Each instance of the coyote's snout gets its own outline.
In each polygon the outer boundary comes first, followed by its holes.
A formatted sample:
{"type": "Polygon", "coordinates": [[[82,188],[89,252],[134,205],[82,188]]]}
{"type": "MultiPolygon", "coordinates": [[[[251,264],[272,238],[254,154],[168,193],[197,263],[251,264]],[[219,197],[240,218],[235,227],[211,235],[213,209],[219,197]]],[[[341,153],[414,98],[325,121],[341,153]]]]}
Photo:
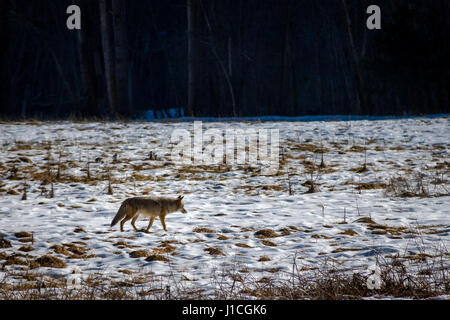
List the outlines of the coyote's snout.
{"type": "Polygon", "coordinates": [[[123,225],[132,218],[131,223],[135,231],[140,231],[136,228],[135,223],[139,216],[140,215],[149,216],[150,220],[146,231],[148,233],[156,217],[159,217],[164,230],[167,231],[165,221],[165,217],[167,214],[179,211],[183,213],[188,213],[184,208],[183,199],[183,195],[176,198],[154,197],[138,197],[126,199],[121,205],[111,224],[111,228],[120,221],[120,229],[123,233],[123,225]]]}

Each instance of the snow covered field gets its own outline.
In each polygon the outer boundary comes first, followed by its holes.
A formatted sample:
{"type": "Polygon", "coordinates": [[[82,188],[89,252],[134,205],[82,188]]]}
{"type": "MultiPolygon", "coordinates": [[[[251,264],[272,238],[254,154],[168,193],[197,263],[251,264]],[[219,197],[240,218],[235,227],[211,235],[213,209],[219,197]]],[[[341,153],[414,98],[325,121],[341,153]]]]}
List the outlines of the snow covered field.
{"type": "MultiPolygon", "coordinates": [[[[290,275],[294,260],[301,271],[310,272],[327,262],[352,272],[364,272],[380,258],[395,258],[412,268],[417,263],[439,256],[443,264],[430,266],[447,269],[449,265],[450,192],[450,118],[431,118],[365,121],[269,122],[207,122],[202,129],[280,129],[280,168],[275,176],[262,176],[254,165],[185,165],[171,162],[171,135],[175,129],[193,130],[193,123],[150,123],[146,122],[114,123],[33,122],[0,124],[0,234],[11,246],[0,246],[0,264],[5,265],[0,275],[0,282],[9,284],[24,280],[8,276],[8,269],[66,276],[74,272],[82,277],[97,273],[123,278],[135,274],[151,272],[157,276],[167,275],[202,287],[206,294],[215,286],[212,279],[217,272],[233,268],[243,274],[250,273],[257,278],[290,275]],[[123,232],[109,226],[122,201],[128,197],[143,195],[184,196],[188,214],[174,213],[167,216],[167,233],[157,219],[149,234],[134,231],[128,222],[123,232]],[[66,262],[63,268],[46,267],[41,257],[47,254],[66,262]],[[28,186],[26,200],[22,200],[25,182],[28,186]],[[108,194],[109,175],[113,194],[108,194]],[[309,193],[312,184],[317,192],[309,193]]],[[[141,216],[137,223],[138,227],[147,227],[141,216]]]]}

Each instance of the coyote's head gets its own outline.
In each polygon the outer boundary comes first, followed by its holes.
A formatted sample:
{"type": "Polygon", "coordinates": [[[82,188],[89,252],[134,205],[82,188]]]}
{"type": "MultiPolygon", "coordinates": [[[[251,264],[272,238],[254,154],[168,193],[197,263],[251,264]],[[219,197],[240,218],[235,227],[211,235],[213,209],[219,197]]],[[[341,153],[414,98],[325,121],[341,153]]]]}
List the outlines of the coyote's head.
{"type": "Polygon", "coordinates": [[[179,211],[185,214],[187,213],[186,209],[184,208],[184,204],[182,200],[183,200],[184,196],[179,196],[177,199],[177,211],[179,211]]]}

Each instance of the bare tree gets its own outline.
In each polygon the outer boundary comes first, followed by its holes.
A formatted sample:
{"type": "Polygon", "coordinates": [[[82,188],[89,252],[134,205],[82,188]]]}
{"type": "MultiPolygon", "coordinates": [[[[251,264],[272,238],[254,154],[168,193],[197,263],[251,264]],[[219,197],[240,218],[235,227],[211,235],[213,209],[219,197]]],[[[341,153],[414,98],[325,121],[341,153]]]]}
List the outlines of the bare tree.
{"type": "Polygon", "coordinates": [[[227,67],[221,59],[217,51],[216,47],[217,47],[212,28],[207,12],[201,1],[200,3],[203,14],[209,34],[210,41],[209,45],[212,52],[226,81],[229,90],[231,101],[231,108],[233,116],[236,117],[237,115],[236,108],[236,104],[234,90],[233,85],[231,80],[231,76],[229,72],[227,72],[227,67]]]}
{"type": "Polygon", "coordinates": [[[292,49],[292,36],[291,32],[292,26],[292,16],[291,9],[292,5],[291,0],[283,0],[283,9],[285,25],[284,36],[284,49],[282,59],[282,65],[283,67],[281,80],[280,99],[280,106],[285,107],[286,109],[291,115],[294,114],[295,101],[294,78],[293,56],[292,49]]]}
{"type": "MultiPolygon", "coordinates": [[[[99,106],[97,100],[96,87],[94,79],[95,79],[93,61],[89,52],[90,44],[89,32],[92,32],[92,26],[87,22],[91,19],[84,19],[84,24],[81,30],[76,31],[77,33],[78,50],[80,65],[81,75],[81,79],[84,96],[86,97],[85,109],[88,110],[93,114],[99,115],[99,106]]],[[[80,3],[83,7],[87,9],[89,5],[88,0],[81,0],[80,3]]],[[[83,14],[86,15],[88,14],[89,10],[83,10],[83,14]]]]}
{"type": "Polygon", "coordinates": [[[341,0],[340,2],[343,14],[346,29],[348,45],[349,54],[353,69],[355,74],[355,78],[356,86],[359,102],[359,106],[357,106],[356,113],[361,114],[361,113],[368,114],[374,109],[371,106],[370,96],[365,92],[364,84],[364,80],[361,69],[360,64],[360,59],[356,50],[353,37],[352,26],[349,13],[346,2],[346,0],[341,0]]]}
{"type": "Polygon", "coordinates": [[[4,47],[0,53],[0,113],[8,111],[8,98],[7,91],[9,91],[9,76],[6,71],[7,63],[8,52],[9,38],[8,40],[9,34],[8,29],[9,25],[8,21],[9,1],[0,1],[0,43],[2,43],[4,47]]]}
{"type": "Polygon", "coordinates": [[[197,0],[187,0],[187,6],[188,42],[188,105],[188,112],[190,116],[194,116],[195,112],[195,57],[196,53],[195,36],[195,27],[196,23],[195,19],[197,6],[196,4],[197,0]]]}
{"type": "Polygon", "coordinates": [[[112,6],[114,26],[114,37],[115,59],[115,70],[117,90],[117,97],[119,105],[119,110],[124,114],[133,112],[129,103],[128,91],[129,71],[129,65],[128,60],[129,58],[128,51],[125,6],[123,0],[112,0],[112,6]]]}
{"type": "Polygon", "coordinates": [[[110,109],[110,113],[112,117],[117,117],[117,110],[118,112],[117,103],[117,96],[116,79],[114,67],[113,54],[112,47],[110,39],[111,37],[110,32],[111,28],[109,19],[108,18],[108,12],[106,2],[106,0],[99,0],[101,31],[102,44],[104,61],[107,91],[110,109]]]}

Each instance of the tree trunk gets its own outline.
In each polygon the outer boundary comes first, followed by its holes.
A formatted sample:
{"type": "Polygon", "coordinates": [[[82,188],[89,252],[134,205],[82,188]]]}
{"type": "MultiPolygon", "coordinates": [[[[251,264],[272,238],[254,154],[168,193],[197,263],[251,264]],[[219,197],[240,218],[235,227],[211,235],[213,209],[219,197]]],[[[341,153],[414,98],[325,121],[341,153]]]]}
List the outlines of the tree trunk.
{"type": "MultiPolygon", "coordinates": [[[[92,31],[92,26],[87,22],[91,20],[85,18],[82,29],[77,31],[77,35],[79,58],[80,64],[81,78],[84,96],[86,97],[84,112],[89,114],[99,116],[99,108],[97,99],[95,79],[95,71],[92,56],[89,52],[90,44],[90,39],[89,35],[92,31]]],[[[81,4],[86,8],[83,12],[84,16],[86,17],[88,11],[87,8],[89,5],[87,0],[82,0],[81,4]]]]}
{"type": "Polygon", "coordinates": [[[95,86],[99,112],[99,114],[104,114],[109,112],[109,108],[107,108],[108,102],[106,95],[106,87],[104,79],[104,63],[102,57],[103,57],[101,44],[93,47],[93,59],[95,75],[95,86]]]}
{"type": "Polygon", "coordinates": [[[211,25],[205,8],[202,6],[201,8],[209,33],[210,42],[209,45],[212,52],[216,59],[219,68],[222,72],[226,81],[230,95],[231,100],[232,116],[237,117],[236,107],[236,103],[235,99],[234,90],[231,79],[227,71],[226,65],[222,61],[216,49],[216,43],[211,25]]]}
{"type": "Polygon", "coordinates": [[[230,36],[228,39],[228,72],[230,79],[232,78],[233,74],[233,69],[232,60],[233,56],[232,51],[232,39],[230,36]]]}
{"type": "Polygon", "coordinates": [[[196,53],[195,36],[195,27],[196,23],[195,19],[196,13],[195,14],[196,6],[196,0],[187,0],[187,6],[188,42],[188,90],[188,113],[192,118],[195,114],[195,57],[196,53]]]}
{"type": "Polygon", "coordinates": [[[293,68],[291,38],[292,21],[291,8],[291,0],[284,0],[283,4],[285,27],[284,44],[282,60],[282,68],[283,66],[282,74],[280,96],[280,101],[279,105],[281,110],[284,110],[285,113],[289,115],[294,115],[294,106],[295,102],[292,88],[294,84],[293,81],[293,68]]]}
{"type": "Polygon", "coordinates": [[[116,80],[117,96],[120,114],[131,114],[132,112],[131,105],[129,105],[128,88],[129,62],[127,36],[126,22],[125,5],[123,0],[112,0],[112,6],[114,22],[115,58],[115,70],[116,80]]]}
{"type": "Polygon", "coordinates": [[[8,19],[9,1],[0,1],[0,42],[4,48],[0,52],[0,113],[4,114],[9,108],[9,86],[10,80],[8,75],[6,71],[8,60],[9,44],[8,19]]]}
{"type": "Polygon", "coordinates": [[[342,9],[344,21],[347,33],[348,50],[354,74],[355,74],[355,82],[359,101],[359,105],[357,105],[357,114],[370,114],[373,109],[371,105],[369,93],[368,95],[365,91],[364,84],[361,67],[360,67],[358,54],[355,47],[353,38],[351,22],[349,14],[346,3],[346,0],[342,0],[340,1],[342,9]]]}
{"type": "Polygon", "coordinates": [[[115,119],[118,115],[116,82],[113,61],[113,55],[111,43],[110,38],[110,23],[108,17],[108,13],[106,4],[106,0],[99,0],[99,1],[101,32],[102,44],[104,60],[105,71],[107,92],[111,116],[115,119]]]}
{"type": "MultiPolygon", "coordinates": [[[[322,24],[317,25],[317,30],[316,37],[314,43],[315,52],[314,57],[316,73],[316,87],[317,103],[317,107],[316,111],[319,115],[324,113],[324,94],[325,90],[323,90],[322,75],[322,69],[323,69],[322,65],[323,61],[320,60],[320,54],[323,49],[324,42],[322,42],[322,24]]],[[[319,5],[317,1],[314,1],[313,10],[312,15],[319,17],[321,14],[319,5]]]]}

